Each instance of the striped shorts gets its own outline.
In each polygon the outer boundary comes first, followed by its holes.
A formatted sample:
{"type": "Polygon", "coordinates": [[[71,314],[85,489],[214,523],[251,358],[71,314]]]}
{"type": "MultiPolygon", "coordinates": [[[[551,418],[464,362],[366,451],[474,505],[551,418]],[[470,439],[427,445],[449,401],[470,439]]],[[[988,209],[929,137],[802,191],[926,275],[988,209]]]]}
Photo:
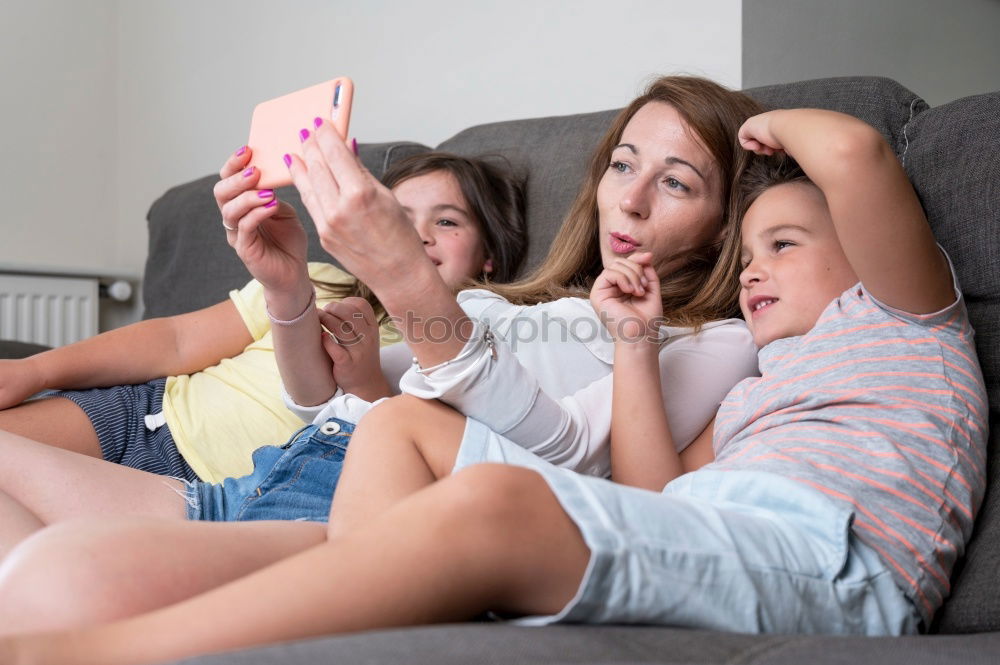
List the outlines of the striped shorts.
{"type": "Polygon", "coordinates": [[[181,478],[191,481],[198,480],[197,476],[177,449],[168,426],[162,419],[162,405],[166,379],[160,378],[147,383],[81,390],[54,391],[47,393],[46,397],[64,397],[74,402],[83,410],[93,425],[99,441],[103,458],[107,461],[156,474],[181,478]]]}

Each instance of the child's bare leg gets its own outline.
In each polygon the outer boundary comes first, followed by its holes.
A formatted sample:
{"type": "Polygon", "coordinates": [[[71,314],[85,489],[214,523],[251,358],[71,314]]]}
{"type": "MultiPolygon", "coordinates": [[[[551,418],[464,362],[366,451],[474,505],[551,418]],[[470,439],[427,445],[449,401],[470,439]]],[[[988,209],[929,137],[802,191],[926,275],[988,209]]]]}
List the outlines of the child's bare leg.
{"type": "MultiPolygon", "coordinates": [[[[267,526],[263,523],[228,526],[124,519],[108,523],[88,522],[58,525],[21,546],[0,577],[0,626],[10,616],[6,633],[74,626],[126,617],[173,603],[229,581],[322,540],[325,526],[290,523],[267,526]],[[303,529],[303,539],[274,543],[282,530],[303,529]],[[68,597],[54,607],[45,599],[62,597],[61,588],[68,597]]],[[[344,469],[354,469],[356,493],[347,492],[358,509],[353,521],[360,524],[399,500],[451,471],[466,419],[442,404],[404,396],[375,409],[373,426],[359,428],[350,448],[352,461],[344,469]],[[405,433],[410,431],[432,434],[420,445],[405,433]]],[[[74,468],[88,465],[102,470],[109,465],[97,461],[81,463],[77,457],[53,452],[44,454],[65,460],[74,468]]],[[[24,445],[26,455],[40,455],[39,446],[24,445]]],[[[115,479],[127,473],[114,466],[115,479]]]]}
{"type": "Polygon", "coordinates": [[[270,522],[214,523],[134,518],[124,518],[111,521],[89,519],[60,524],[42,531],[20,545],[0,567],[0,635],[82,627],[129,617],[172,604],[227,583],[325,540],[325,524],[298,522],[270,522]]]}
{"type": "Polygon", "coordinates": [[[30,513],[44,526],[70,519],[82,517],[136,515],[184,519],[186,514],[186,502],[181,493],[184,484],[180,481],[124,467],[36,442],[8,432],[0,432],[0,491],[19,504],[21,509],[13,508],[9,501],[0,505],[0,552],[7,551],[25,536],[23,519],[15,521],[7,515],[30,513]]]}
{"type": "Polygon", "coordinates": [[[1,530],[6,537],[0,538],[0,561],[3,561],[12,545],[28,537],[36,531],[44,527],[43,523],[32,513],[21,504],[0,490],[0,513],[4,522],[1,530]]]}
{"type": "Polygon", "coordinates": [[[465,417],[442,403],[403,395],[378,405],[362,419],[354,433],[345,459],[345,463],[332,506],[329,525],[331,537],[366,522],[407,496],[450,474],[453,467],[465,427],[465,417]]]}
{"type": "Polygon", "coordinates": [[[102,458],[102,453],[97,435],[90,420],[82,409],[75,402],[63,397],[47,397],[26,402],[18,406],[0,411],[0,430],[14,433],[39,442],[92,457],[102,458]]]}
{"type": "Polygon", "coordinates": [[[497,465],[480,465],[460,472],[408,497],[372,520],[345,534],[203,595],[140,617],[68,634],[29,636],[1,646],[25,658],[26,662],[71,664],[83,660],[108,664],[162,662],[200,654],[333,633],[466,619],[487,610],[529,614],[558,612],[573,596],[586,568],[589,552],[580,534],[542,478],[530,469],[497,465]]]}

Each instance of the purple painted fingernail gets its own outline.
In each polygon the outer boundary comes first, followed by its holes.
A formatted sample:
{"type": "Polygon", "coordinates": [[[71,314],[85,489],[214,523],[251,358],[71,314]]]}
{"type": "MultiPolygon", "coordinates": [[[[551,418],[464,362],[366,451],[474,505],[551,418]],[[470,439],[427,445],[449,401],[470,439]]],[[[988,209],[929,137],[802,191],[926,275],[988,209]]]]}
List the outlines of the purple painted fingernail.
{"type": "Polygon", "coordinates": [[[279,204],[277,199],[273,199],[273,200],[263,206],[263,207],[267,208],[271,208],[279,204]]]}
{"type": "Polygon", "coordinates": [[[247,146],[244,145],[239,148],[235,153],[236,156],[240,156],[244,154],[246,152],[247,146]]]}
{"type": "Polygon", "coordinates": [[[263,199],[270,198],[274,196],[274,192],[271,190],[260,190],[258,193],[258,197],[263,199]]]}
{"type": "Polygon", "coordinates": [[[320,117],[315,117],[313,123],[314,123],[314,127],[317,128],[321,127],[323,123],[323,119],[320,117]]]}
{"type": "Polygon", "coordinates": [[[304,128],[299,131],[300,139],[303,143],[305,141],[309,138],[310,134],[310,132],[306,129],[304,128]]]}
{"type": "Polygon", "coordinates": [[[286,154],[283,155],[283,160],[287,167],[291,167],[292,159],[290,155],[286,153],[286,154]]]}
{"type": "Polygon", "coordinates": [[[356,138],[352,138],[352,147],[353,153],[357,156],[359,153],[358,146],[356,138]]]}
{"type": "Polygon", "coordinates": [[[242,173],[243,177],[249,177],[254,174],[255,167],[251,166],[248,168],[242,173]]]}

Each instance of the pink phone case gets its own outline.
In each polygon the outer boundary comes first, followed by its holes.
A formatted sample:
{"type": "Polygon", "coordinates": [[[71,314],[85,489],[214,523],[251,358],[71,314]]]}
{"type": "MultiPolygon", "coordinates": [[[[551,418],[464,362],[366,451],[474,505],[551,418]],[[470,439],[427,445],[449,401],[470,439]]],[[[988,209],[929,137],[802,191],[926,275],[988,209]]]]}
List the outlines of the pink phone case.
{"type": "Polygon", "coordinates": [[[247,144],[253,150],[250,164],[257,167],[261,174],[257,188],[268,189],[291,184],[291,177],[283,159],[284,154],[301,154],[300,130],[304,128],[313,131],[316,116],[332,122],[342,137],[347,138],[353,95],[353,83],[348,77],[340,77],[258,104],[252,115],[249,138],[247,144]]]}

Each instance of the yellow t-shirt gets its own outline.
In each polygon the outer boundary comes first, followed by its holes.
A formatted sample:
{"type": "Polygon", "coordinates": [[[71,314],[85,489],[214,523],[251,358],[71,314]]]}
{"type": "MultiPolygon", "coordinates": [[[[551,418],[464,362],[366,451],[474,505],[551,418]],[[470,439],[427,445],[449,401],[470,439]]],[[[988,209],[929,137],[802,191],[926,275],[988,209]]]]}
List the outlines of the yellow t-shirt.
{"type": "MultiPolygon", "coordinates": [[[[269,320],[266,315],[262,286],[255,279],[241,289],[232,291],[230,296],[254,340],[241,354],[194,374],[167,378],[163,402],[163,412],[178,450],[200,479],[218,483],[228,477],[240,477],[253,471],[251,453],[261,446],[282,444],[305,424],[285,407],[280,395],[281,383],[276,363],[269,320]]],[[[309,263],[309,272],[312,279],[338,284],[351,283],[354,277],[332,265],[324,263],[309,263]]],[[[391,325],[387,324],[380,329],[380,341],[383,346],[401,339],[391,325]]],[[[317,290],[318,303],[322,305],[333,299],[317,290]]]]}

